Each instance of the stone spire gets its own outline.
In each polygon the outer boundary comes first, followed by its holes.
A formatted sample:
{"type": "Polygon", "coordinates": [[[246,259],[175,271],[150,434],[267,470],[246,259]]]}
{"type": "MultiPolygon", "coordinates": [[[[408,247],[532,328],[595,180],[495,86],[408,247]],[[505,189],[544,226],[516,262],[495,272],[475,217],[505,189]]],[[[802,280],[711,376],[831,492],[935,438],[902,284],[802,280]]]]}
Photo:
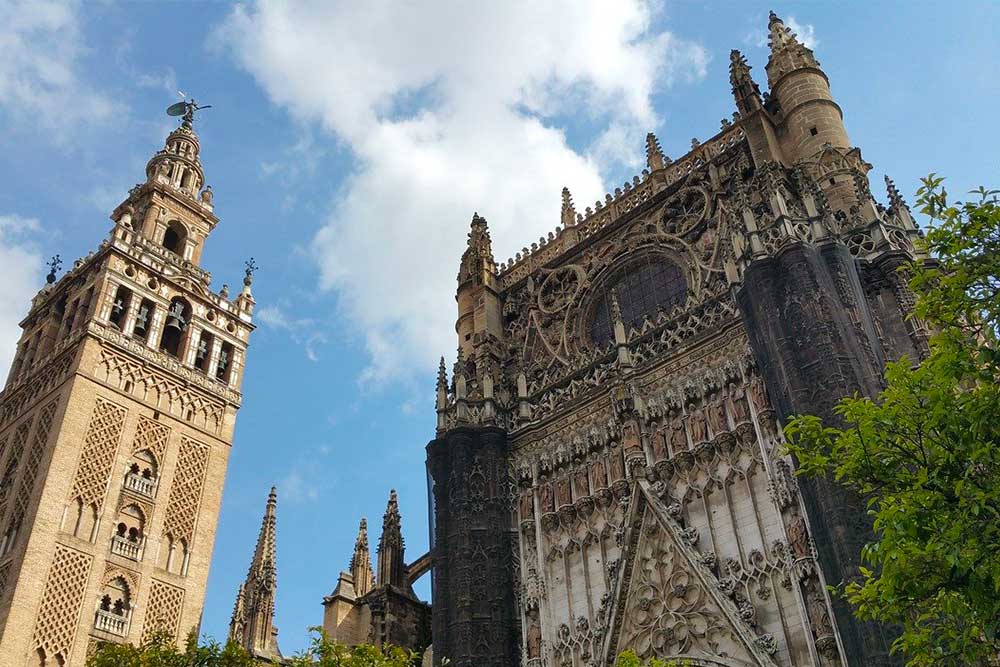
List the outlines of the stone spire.
{"type": "Polygon", "coordinates": [[[254,657],[272,659],[281,657],[277,641],[278,630],[274,625],[276,578],[276,489],[272,486],[267,502],[254,554],[245,581],[240,586],[231,621],[229,639],[239,644],[254,657]]]}
{"type": "Polygon", "coordinates": [[[383,520],[383,526],[378,549],[378,567],[377,586],[382,587],[389,585],[405,591],[407,585],[405,574],[404,551],[404,542],[401,532],[401,519],[398,507],[397,493],[394,488],[391,492],[383,520]]]}
{"type": "Polygon", "coordinates": [[[373,588],[373,574],[370,557],[367,528],[367,519],[361,518],[353,555],[350,563],[350,567],[356,595],[360,597],[367,594],[373,588]]]}
{"type": "Polygon", "coordinates": [[[730,55],[730,80],[737,109],[742,116],[748,115],[762,106],[760,91],[750,72],[751,68],[747,62],[745,57],[740,51],[733,49],[730,55]]]}
{"type": "Polygon", "coordinates": [[[807,68],[819,69],[819,64],[811,50],[799,41],[794,32],[784,24],[782,20],[772,11],[769,16],[768,26],[770,54],[766,68],[769,86],[773,89],[777,81],[784,75],[793,70],[807,68]]]}

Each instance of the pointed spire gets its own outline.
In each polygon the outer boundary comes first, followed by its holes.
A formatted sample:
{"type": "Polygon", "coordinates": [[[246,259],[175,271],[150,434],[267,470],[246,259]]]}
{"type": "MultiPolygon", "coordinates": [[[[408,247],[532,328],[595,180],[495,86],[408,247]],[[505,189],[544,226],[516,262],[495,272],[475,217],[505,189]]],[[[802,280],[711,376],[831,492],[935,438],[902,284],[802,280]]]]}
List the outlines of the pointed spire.
{"type": "Polygon", "coordinates": [[[564,229],[575,225],[577,216],[571,194],[568,187],[563,187],[562,192],[561,223],[564,229]]]}
{"type": "Polygon", "coordinates": [[[646,138],[646,147],[647,167],[651,173],[664,168],[671,162],[670,158],[665,156],[658,140],[654,133],[650,132],[646,138]]]}
{"type": "Polygon", "coordinates": [[[401,521],[396,490],[392,488],[383,519],[382,533],[380,537],[378,551],[378,570],[377,583],[378,587],[391,586],[405,590],[407,586],[405,572],[404,551],[405,547],[403,538],[401,534],[401,521]]]}
{"type": "Polygon", "coordinates": [[[799,68],[818,68],[819,64],[811,50],[798,40],[794,32],[772,11],[769,15],[768,31],[769,35],[768,41],[771,52],[766,67],[769,84],[773,91],[775,82],[788,72],[799,68]]]}
{"type": "Polygon", "coordinates": [[[252,656],[272,658],[281,656],[277,641],[277,630],[274,626],[274,598],[277,585],[276,558],[276,507],[277,497],[276,488],[272,486],[268,497],[254,554],[244,583],[240,586],[230,625],[230,639],[244,647],[252,656]]]}
{"type": "Polygon", "coordinates": [[[371,564],[367,528],[367,518],[361,518],[353,555],[350,564],[350,570],[352,575],[356,596],[361,597],[372,590],[374,577],[371,564]]]}
{"type": "Polygon", "coordinates": [[[760,90],[751,74],[751,68],[747,62],[745,56],[738,50],[733,49],[730,55],[730,76],[732,91],[739,113],[744,116],[762,107],[760,90]]]}

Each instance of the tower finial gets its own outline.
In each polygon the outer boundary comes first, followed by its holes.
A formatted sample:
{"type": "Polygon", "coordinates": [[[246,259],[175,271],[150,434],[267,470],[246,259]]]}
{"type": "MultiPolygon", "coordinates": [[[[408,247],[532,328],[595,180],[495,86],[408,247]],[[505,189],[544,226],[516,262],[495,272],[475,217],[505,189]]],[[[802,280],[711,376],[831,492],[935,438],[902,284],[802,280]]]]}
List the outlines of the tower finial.
{"type": "Polygon", "coordinates": [[[810,49],[800,42],[795,34],[775,13],[771,12],[769,17],[768,30],[769,35],[768,39],[770,54],[766,68],[769,83],[774,93],[774,85],[783,75],[793,70],[804,68],[819,68],[819,64],[810,49]]]}
{"type": "Polygon", "coordinates": [[[665,168],[670,161],[664,154],[657,138],[654,133],[649,132],[646,137],[646,146],[647,168],[652,172],[665,168]]]}
{"type": "Polygon", "coordinates": [[[46,284],[53,284],[56,280],[56,275],[61,266],[62,262],[60,255],[56,253],[50,260],[47,265],[50,270],[46,277],[46,284]]]}

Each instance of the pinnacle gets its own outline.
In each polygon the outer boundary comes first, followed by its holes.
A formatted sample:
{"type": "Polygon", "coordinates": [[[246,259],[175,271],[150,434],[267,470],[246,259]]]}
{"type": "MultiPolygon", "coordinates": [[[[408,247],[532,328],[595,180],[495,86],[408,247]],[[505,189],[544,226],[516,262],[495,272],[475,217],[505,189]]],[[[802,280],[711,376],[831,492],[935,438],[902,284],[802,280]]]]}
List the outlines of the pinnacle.
{"type": "Polygon", "coordinates": [[[647,166],[651,172],[659,170],[664,168],[668,161],[663,152],[657,138],[654,133],[649,132],[646,137],[647,166]]]}

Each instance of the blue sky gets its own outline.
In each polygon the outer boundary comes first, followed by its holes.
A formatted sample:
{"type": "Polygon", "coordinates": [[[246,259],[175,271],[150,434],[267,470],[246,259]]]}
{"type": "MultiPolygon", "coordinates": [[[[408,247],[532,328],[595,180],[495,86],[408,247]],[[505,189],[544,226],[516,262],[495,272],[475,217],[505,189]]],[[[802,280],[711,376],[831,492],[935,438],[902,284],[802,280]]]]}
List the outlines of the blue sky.
{"type": "Polygon", "coordinates": [[[845,114],[849,135],[873,166],[873,191],[888,172],[911,198],[921,176],[933,170],[947,176],[955,193],[983,184],[997,186],[1000,67],[995,40],[1000,31],[999,3],[790,3],[722,2],[498,4],[472,3],[298,3],[284,5],[126,2],[50,3],[0,1],[0,363],[6,369],[28,300],[42,282],[44,258],[56,252],[71,260],[95,247],[111,227],[107,215],[135,182],[173,124],[162,112],[181,90],[214,107],[198,119],[205,169],[222,222],[207,243],[202,261],[216,282],[238,283],[245,258],[257,258],[258,329],[252,338],[205,609],[203,631],[223,638],[238,581],[244,577],[269,486],[279,485],[279,585],[276,615],[286,653],[304,647],[307,627],[322,622],[321,602],[349,560],[359,516],[368,516],[375,541],[390,487],[398,489],[410,560],[427,549],[424,447],[433,434],[433,385],[438,355],[454,356],[454,281],[469,219],[475,209],[490,221],[498,262],[557,225],[561,186],[571,187],[579,210],[643,168],[645,132],[655,130],[668,155],[683,155],[693,137],[709,138],[733,109],[728,80],[728,50],[743,49],[764,88],[766,16],[771,7],[812,42],[845,114]]]}

